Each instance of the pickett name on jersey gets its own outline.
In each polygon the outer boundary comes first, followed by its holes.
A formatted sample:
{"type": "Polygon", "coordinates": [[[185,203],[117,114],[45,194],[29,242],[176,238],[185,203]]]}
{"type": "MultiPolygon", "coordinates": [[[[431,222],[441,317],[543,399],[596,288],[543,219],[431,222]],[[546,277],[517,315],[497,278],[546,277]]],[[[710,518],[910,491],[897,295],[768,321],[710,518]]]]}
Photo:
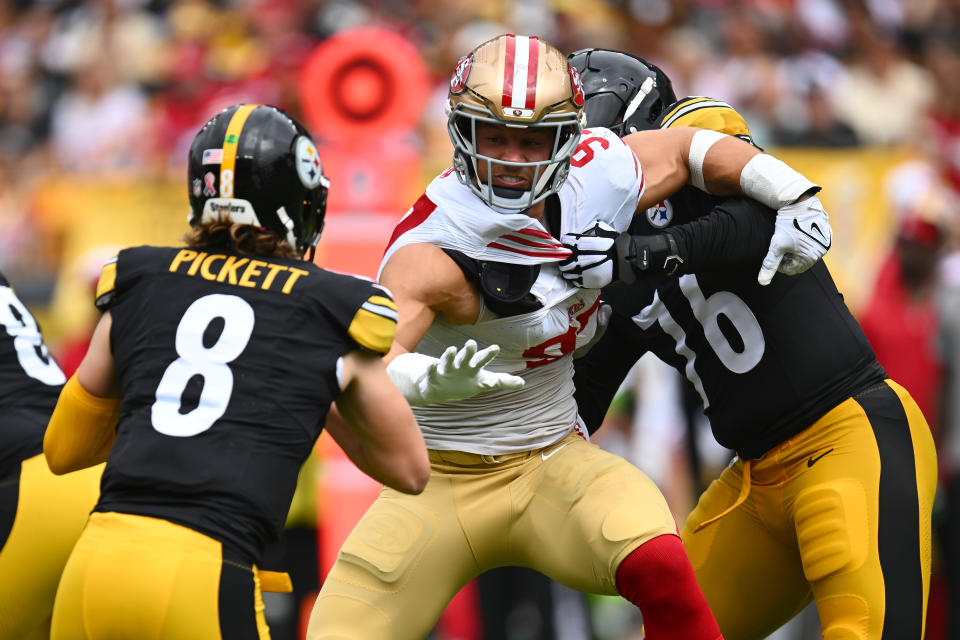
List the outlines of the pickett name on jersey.
{"type": "Polygon", "coordinates": [[[288,294],[301,277],[309,275],[307,270],[250,258],[223,254],[210,254],[182,248],[174,257],[169,268],[170,272],[183,273],[189,276],[199,276],[207,280],[220,282],[243,287],[269,290],[277,285],[284,294],[288,294]]]}

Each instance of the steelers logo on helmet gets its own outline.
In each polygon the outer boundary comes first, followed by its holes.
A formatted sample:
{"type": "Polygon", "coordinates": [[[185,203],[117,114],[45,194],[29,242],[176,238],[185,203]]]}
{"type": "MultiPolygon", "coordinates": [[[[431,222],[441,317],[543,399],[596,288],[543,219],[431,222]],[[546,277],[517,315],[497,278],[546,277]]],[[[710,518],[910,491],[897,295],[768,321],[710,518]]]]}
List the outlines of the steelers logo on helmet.
{"type": "Polygon", "coordinates": [[[324,177],[322,171],[320,159],[315,145],[312,140],[305,136],[300,136],[297,141],[295,151],[297,172],[303,185],[308,189],[313,189],[319,186],[324,177]]]}
{"type": "Polygon", "coordinates": [[[651,225],[657,228],[663,228],[669,225],[673,218],[673,207],[669,200],[663,200],[646,210],[646,216],[651,225]]]}

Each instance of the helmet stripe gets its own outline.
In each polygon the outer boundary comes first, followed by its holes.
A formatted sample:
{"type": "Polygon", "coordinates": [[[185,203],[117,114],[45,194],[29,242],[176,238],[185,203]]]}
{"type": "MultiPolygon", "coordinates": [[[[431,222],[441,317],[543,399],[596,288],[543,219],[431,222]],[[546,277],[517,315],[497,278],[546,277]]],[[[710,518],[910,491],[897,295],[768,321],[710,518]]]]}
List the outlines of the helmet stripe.
{"type": "Polygon", "coordinates": [[[539,39],[531,36],[529,46],[529,54],[526,85],[526,95],[525,108],[530,109],[534,109],[536,101],[537,77],[539,50],[539,39]]]}
{"type": "Polygon", "coordinates": [[[539,41],[537,37],[511,35],[506,36],[506,47],[504,59],[504,74],[502,100],[502,107],[533,109],[536,101],[537,70],[539,57],[539,41]]]}
{"type": "Polygon", "coordinates": [[[502,101],[501,104],[504,107],[511,106],[513,97],[513,87],[516,43],[516,36],[510,34],[506,36],[505,43],[506,47],[504,61],[504,71],[502,101]]]}
{"type": "Polygon", "coordinates": [[[235,164],[239,140],[241,131],[250,114],[261,105],[254,104],[250,105],[241,105],[233,114],[225,132],[222,150],[222,158],[220,172],[220,196],[227,198],[233,197],[235,180],[235,164]]]}
{"type": "Polygon", "coordinates": [[[530,38],[527,36],[515,36],[515,53],[513,57],[511,87],[511,100],[509,106],[515,108],[526,108],[526,99],[529,62],[529,54],[530,38]]]}

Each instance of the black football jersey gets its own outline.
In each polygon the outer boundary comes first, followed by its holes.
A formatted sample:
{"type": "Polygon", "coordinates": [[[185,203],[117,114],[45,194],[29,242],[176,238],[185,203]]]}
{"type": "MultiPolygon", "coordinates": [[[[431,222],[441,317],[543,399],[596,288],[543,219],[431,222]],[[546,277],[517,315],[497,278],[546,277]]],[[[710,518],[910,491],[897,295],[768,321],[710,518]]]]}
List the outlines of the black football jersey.
{"type": "Polygon", "coordinates": [[[758,285],[757,276],[773,226],[774,213],[754,201],[742,198],[721,200],[687,186],[669,200],[635,217],[630,233],[651,235],[709,214],[715,205],[726,209],[734,220],[751,219],[767,226],[764,240],[744,255],[751,258],[734,266],[700,270],[677,277],[647,276],[630,285],[617,284],[604,290],[603,299],[614,307],[611,322],[601,341],[583,358],[575,362],[576,395],[582,416],[592,430],[598,428],[612,397],[633,364],[648,350],[681,372],[700,395],[717,441],[747,457],[756,457],[806,427],[848,397],[886,377],[860,327],[850,313],[822,260],[802,275],[792,276],[777,275],[769,286],[758,285]]]}
{"type": "Polygon", "coordinates": [[[246,561],[257,561],[264,543],[275,536],[283,526],[301,467],[320,433],[330,404],[339,396],[338,358],[360,348],[383,354],[390,349],[396,325],[396,309],[386,289],[362,278],[325,271],[305,261],[166,247],[138,247],[121,251],[102,271],[96,304],[112,313],[111,347],[123,395],[115,442],[104,473],[97,511],[116,511],[164,518],[210,535],[246,561]]]}
{"type": "Polygon", "coordinates": [[[0,273],[0,478],[19,471],[19,462],[41,452],[44,432],[65,380],[64,375],[45,345],[37,322],[22,301],[17,297],[6,278],[0,273]]]}

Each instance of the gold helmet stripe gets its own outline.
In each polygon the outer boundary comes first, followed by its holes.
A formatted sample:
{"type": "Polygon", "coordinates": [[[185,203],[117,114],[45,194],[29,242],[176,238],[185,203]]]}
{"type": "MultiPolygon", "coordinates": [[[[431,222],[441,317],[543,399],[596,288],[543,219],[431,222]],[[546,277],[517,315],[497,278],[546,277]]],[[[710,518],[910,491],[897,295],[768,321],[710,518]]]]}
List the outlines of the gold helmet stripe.
{"type": "Polygon", "coordinates": [[[503,90],[501,106],[513,108],[534,109],[536,101],[537,73],[539,61],[539,38],[535,37],[510,34],[506,36],[503,90]]]}
{"type": "Polygon", "coordinates": [[[234,113],[226,129],[222,150],[222,156],[220,172],[220,196],[226,198],[232,198],[234,193],[235,167],[236,155],[241,131],[249,116],[260,104],[241,105],[234,113]]]}
{"type": "Polygon", "coordinates": [[[676,125],[677,120],[696,110],[707,108],[718,108],[725,109],[736,112],[728,103],[722,101],[704,97],[696,97],[691,99],[679,101],[671,112],[662,118],[661,128],[668,128],[676,125]]]}

